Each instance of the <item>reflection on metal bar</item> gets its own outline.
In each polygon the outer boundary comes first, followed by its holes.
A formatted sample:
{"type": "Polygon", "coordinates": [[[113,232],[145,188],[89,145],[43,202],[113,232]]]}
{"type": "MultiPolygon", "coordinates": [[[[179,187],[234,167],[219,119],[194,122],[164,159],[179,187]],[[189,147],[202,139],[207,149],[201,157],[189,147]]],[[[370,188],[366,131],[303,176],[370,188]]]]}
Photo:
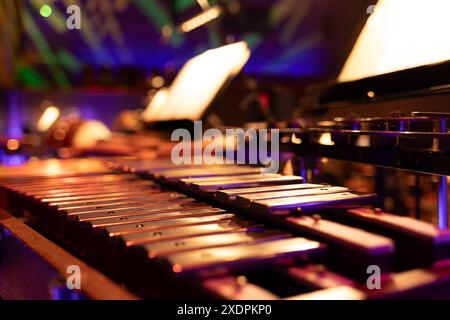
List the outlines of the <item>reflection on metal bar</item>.
{"type": "Polygon", "coordinates": [[[439,228],[444,229],[448,228],[448,189],[447,176],[440,176],[439,178],[438,205],[438,218],[439,228]]]}

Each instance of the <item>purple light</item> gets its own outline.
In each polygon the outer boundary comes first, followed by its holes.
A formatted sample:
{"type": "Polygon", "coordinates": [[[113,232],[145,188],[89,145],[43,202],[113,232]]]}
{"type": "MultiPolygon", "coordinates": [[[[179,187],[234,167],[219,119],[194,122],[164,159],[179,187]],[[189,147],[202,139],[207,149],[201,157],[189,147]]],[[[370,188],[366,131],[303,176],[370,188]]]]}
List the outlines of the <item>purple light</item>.
{"type": "Polygon", "coordinates": [[[12,155],[4,154],[0,154],[0,164],[6,166],[19,166],[25,163],[26,162],[26,158],[24,155],[18,154],[12,155]]]}
{"type": "Polygon", "coordinates": [[[22,114],[21,110],[20,97],[18,91],[13,90],[8,93],[8,108],[7,129],[7,133],[10,138],[20,139],[23,135],[22,124],[22,114]]]}

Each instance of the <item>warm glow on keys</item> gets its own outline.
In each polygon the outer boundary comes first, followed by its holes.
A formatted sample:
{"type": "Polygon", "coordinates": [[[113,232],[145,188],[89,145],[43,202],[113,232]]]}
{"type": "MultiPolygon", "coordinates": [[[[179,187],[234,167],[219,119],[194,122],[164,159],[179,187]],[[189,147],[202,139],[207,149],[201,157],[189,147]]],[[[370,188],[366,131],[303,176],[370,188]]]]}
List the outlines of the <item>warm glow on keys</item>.
{"type": "Polygon", "coordinates": [[[20,146],[20,142],[16,139],[9,139],[7,142],[7,149],[11,151],[13,151],[18,150],[20,146]]]}
{"type": "Polygon", "coordinates": [[[111,139],[111,133],[109,129],[101,122],[96,120],[89,120],[91,121],[86,121],[82,123],[75,133],[72,141],[72,145],[77,148],[86,148],[94,146],[98,141],[107,140],[111,139]]]}

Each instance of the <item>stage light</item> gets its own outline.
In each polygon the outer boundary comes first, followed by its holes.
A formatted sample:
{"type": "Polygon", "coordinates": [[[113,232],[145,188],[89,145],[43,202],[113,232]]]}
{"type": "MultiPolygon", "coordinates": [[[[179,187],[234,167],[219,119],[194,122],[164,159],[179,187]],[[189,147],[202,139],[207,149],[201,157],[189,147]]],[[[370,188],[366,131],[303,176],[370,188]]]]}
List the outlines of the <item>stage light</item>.
{"type": "Polygon", "coordinates": [[[333,141],[330,133],[322,133],[319,139],[319,144],[327,146],[331,146],[335,144],[333,141]]]}
{"type": "Polygon", "coordinates": [[[219,17],[222,12],[222,9],[218,6],[213,6],[215,7],[210,7],[198,15],[182,23],[179,29],[183,32],[186,33],[191,31],[219,17]]]}
{"type": "Polygon", "coordinates": [[[197,0],[197,2],[201,7],[204,11],[205,10],[210,7],[208,0],[197,0]]]}
{"type": "Polygon", "coordinates": [[[43,132],[47,131],[55,122],[59,117],[60,116],[60,112],[58,108],[54,106],[50,106],[45,109],[45,110],[41,116],[38,121],[37,126],[38,131],[43,132]]]}
{"type": "Polygon", "coordinates": [[[161,30],[161,33],[163,37],[167,38],[171,37],[173,33],[173,27],[167,24],[163,26],[161,30]]]}

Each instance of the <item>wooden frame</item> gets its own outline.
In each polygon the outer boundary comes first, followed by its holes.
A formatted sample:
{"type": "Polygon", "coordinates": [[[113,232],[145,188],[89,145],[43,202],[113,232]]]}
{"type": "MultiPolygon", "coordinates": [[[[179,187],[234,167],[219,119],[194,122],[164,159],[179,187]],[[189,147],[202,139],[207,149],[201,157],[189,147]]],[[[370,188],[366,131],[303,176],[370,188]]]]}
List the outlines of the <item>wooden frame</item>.
{"type": "Polygon", "coordinates": [[[113,299],[124,300],[137,299],[137,297],[93,268],[44,237],[17,218],[0,208],[0,298],[5,299],[91,299],[109,300],[113,299]],[[81,273],[81,287],[79,291],[69,290],[66,285],[66,279],[72,275],[65,272],[70,264],[79,266],[81,273]]]}

